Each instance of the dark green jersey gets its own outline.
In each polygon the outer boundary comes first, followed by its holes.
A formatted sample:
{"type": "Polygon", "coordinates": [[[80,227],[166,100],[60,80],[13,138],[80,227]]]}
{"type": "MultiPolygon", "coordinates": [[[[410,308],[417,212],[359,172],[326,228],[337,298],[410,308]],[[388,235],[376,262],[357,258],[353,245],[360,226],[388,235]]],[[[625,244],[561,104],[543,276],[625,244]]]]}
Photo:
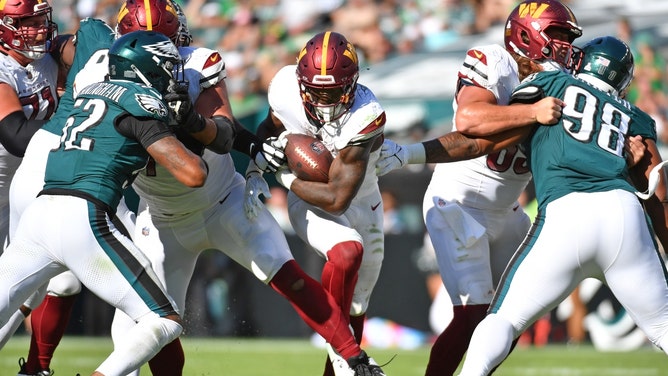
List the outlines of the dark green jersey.
{"type": "Polygon", "coordinates": [[[132,181],[136,172],[144,167],[149,156],[145,149],[153,142],[172,133],[166,125],[168,118],[168,110],[159,93],[153,89],[132,82],[122,81],[106,81],[90,85],[81,90],[65,123],[62,133],[60,146],[50,152],[46,169],[44,190],[75,191],[100,201],[110,208],[116,208],[122,194],[122,190],[132,181]],[[125,128],[118,128],[121,118],[126,125],[132,119],[140,119],[134,123],[140,124],[129,131],[125,128]]]}
{"type": "MultiPolygon", "coordinates": [[[[100,59],[104,59],[102,63],[106,64],[107,49],[111,46],[115,39],[115,33],[107,24],[100,20],[90,18],[86,18],[80,22],[79,28],[75,34],[73,42],[76,48],[72,65],[68,73],[66,81],[65,91],[59,100],[59,104],[56,112],[42,128],[52,133],[60,135],[64,124],[73,104],[73,89],[75,78],[78,74],[94,55],[100,59]]],[[[103,73],[99,80],[103,79],[105,73],[103,73]]]]}
{"type": "Polygon", "coordinates": [[[546,71],[530,76],[514,90],[512,101],[533,102],[548,96],[559,98],[566,103],[559,123],[552,126],[537,126],[534,132],[523,144],[533,176],[539,208],[543,209],[550,202],[572,192],[598,192],[619,189],[635,192],[635,188],[629,182],[624,150],[625,137],[639,135],[656,140],[655,123],[651,117],[625,100],[597,89],[589,84],[570,75],[559,71],[546,71]]]}

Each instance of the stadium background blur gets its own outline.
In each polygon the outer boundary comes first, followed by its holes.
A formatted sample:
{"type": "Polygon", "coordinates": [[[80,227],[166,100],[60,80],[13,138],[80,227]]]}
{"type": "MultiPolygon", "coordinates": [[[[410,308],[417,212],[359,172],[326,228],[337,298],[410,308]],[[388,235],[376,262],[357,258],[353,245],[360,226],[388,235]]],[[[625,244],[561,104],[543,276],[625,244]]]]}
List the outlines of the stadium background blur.
{"type": "MultiPolygon", "coordinates": [[[[503,22],[517,2],[507,0],[178,0],[185,10],[195,45],[219,50],[226,63],[227,83],[234,114],[252,131],[267,112],[266,89],[273,74],[284,65],[294,63],[299,48],[315,33],[328,29],[343,33],[358,49],[361,71],[359,81],[373,89],[387,111],[386,137],[400,142],[423,140],[446,132],[451,128],[452,100],[458,68],[468,48],[478,45],[503,42],[503,22]]],[[[386,238],[385,262],[367,314],[375,321],[367,326],[368,338],[374,345],[407,347],[427,343],[433,334],[428,317],[433,293],[427,286],[428,277],[438,272],[430,255],[421,214],[422,197],[431,175],[430,167],[421,165],[394,172],[380,179],[386,205],[386,238]]],[[[220,252],[205,252],[201,256],[188,293],[186,332],[187,336],[309,337],[312,333],[283,300],[220,252]]],[[[580,46],[593,37],[616,34],[632,46],[636,63],[635,77],[628,99],[656,118],[659,141],[668,159],[668,45],[668,2],[661,0],[634,2],[623,0],[565,0],[571,7],[585,33],[575,44],[580,46]]],[[[625,320],[623,309],[600,286],[593,286],[585,292],[589,316],[585,320],[589,341],[595,336],[595,343],[614,342],[623,349],[645,345],[644,336],[625,320]],[[607,338],[606,331],[623,333],[607,338]]],[[[72,33],[80,18],[91,17],[105,19],[113,28],[121,1],[116,0],[50,0],[61,33],[72,33]]],[[[85,290],[80,296],[67,331],[68,335],[108,335],[113,310],[85,290]]],[[[285,230],[297,261],[313,276],[319,276],[322,263],[292,232],[285,213],[285,191],[270,179],[273,198],[267,203],[285,230]]],[[[533,335],[526,343],[539,346],[548,342],[569,342],[565,321],[570,311],[567,303],[531,330],[533,335]]],[[[235,153],[238,168],[243,170],[247,160],[235,153]]],[[[529,188],[524,204],[531,208],[532,196],[529,188]]]]}

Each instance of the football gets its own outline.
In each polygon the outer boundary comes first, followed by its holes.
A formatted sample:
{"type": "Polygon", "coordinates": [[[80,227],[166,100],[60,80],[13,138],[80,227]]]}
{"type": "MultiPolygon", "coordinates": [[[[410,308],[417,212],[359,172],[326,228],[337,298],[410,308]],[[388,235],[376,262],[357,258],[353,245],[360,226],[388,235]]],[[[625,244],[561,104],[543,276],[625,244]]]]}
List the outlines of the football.
{"type": "Polygon", "coordinates": [[[295,133],[286,135],[287,143],[285,149],[285,154],[289,168],[298,178],[306,181],[321,182],[327,182],[329,179],[328,175],[330,166],[333,160],[333,156],[325,146],[319,139],[308,135],[295,133]]]}

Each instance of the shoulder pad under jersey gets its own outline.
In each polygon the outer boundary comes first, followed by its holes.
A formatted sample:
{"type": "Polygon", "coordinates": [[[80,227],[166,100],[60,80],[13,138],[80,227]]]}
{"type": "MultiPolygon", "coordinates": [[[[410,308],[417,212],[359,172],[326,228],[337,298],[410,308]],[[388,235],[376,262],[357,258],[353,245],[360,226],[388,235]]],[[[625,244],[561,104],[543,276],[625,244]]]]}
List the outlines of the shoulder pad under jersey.
{"type": "Polygon", "coordinates": [[[473,83],[475,85],[493,92],[501,103],[509,98],[513,88],[519,84],[519,77],[517,64],[512,57],[503,47],[496,45],[490,45],[471,48],[467,52],[464,61],[460,67],[458,74],[459,79],[473,83]]]}
{"type": "Polygon", "coordinates": [[[195,77],[201,90],[214,86],[221,80],[226,78],[225,65],[221,55],[216,51],[211,49],[198,47],[179,47],[179,52],[184,61],[184,68],[187,77],[191,79],[195,77]]]}

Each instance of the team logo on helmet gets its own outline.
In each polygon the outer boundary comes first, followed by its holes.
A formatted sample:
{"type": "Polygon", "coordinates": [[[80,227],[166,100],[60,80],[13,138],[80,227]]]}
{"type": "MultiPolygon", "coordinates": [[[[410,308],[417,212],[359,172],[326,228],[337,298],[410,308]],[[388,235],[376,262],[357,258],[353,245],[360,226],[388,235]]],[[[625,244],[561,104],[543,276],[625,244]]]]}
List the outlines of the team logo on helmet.
{"type": "Polygon", "coordinates": [[[180,56],[176,47],[171,41],[163,41],[152,44],[144,45],[143,48],[147,51],[157,56],[176,59],[180,59],[180,56]]]}

